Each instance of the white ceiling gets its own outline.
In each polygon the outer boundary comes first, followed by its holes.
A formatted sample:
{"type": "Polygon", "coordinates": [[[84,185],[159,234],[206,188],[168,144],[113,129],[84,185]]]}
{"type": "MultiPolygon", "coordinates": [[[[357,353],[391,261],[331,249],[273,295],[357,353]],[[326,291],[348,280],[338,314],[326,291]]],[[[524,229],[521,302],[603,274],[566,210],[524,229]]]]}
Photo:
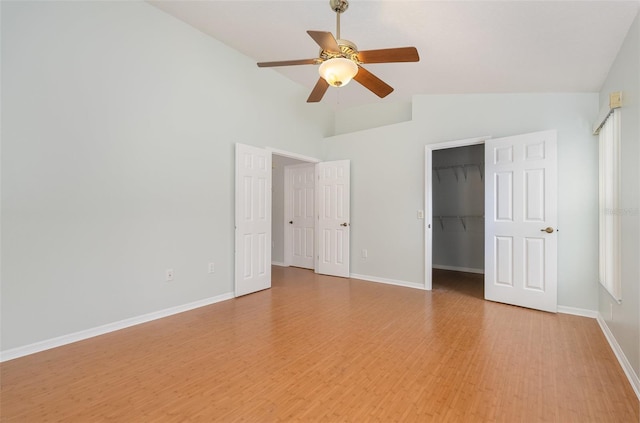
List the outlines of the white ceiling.
{"type": "MultiPolygon", "coordinates": [[[[360,50],[416,46],[420,55],[420,63],[366,64],[367,69],[396,89],[386,99],[380,99],[355,81],[342,88],[330,88],[322,101],[336,107],[348,107],[383,101],[406,102],[415,94],[536,92],[598,92],[640,6],[640,1],[453,1],[351,0],[348,10],[341,15],[341,38],[355,42],[360,50]]],[[[306,33],[307,29],[335,32],[335,13],[329,8],[329,0],[249,1],[172,1],[163,0],[150,3],[219,40],[257,62],[312,58],[317,57],[320,49],[306,33]]],[[[275,68],[261,68],[260,72],[277,72],[311,90],[318,78],[317,67],[312,65],[275,68]]]]}

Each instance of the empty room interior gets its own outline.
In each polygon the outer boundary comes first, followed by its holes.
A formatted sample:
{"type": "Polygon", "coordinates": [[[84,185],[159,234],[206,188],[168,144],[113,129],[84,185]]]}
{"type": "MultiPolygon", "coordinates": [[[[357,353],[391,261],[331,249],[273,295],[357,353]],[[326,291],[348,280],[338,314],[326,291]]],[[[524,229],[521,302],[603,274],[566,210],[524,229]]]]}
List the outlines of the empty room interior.
{"type": "Polygon", "coordinates": [[[639,1],[394,1],[390,0],[196,1],[4,1],[0,2],[1,157],[0,278],[0,420],[4,422],[203,421],[640,422],[640,18],[639,1]]]}

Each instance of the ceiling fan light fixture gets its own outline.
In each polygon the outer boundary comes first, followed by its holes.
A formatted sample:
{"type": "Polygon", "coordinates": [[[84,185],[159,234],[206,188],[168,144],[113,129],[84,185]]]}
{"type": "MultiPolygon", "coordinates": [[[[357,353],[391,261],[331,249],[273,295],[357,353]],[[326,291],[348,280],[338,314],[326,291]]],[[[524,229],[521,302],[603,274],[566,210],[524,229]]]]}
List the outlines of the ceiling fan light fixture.
{"type": "Polygon", "coordinates": [[[319,68],[319,75],[328,82],[331,86],[338,87],[344,86],[348,84],[358,72],[358,65],[351,60],[343,57],[337,57],[324,61],[319,68]]]}

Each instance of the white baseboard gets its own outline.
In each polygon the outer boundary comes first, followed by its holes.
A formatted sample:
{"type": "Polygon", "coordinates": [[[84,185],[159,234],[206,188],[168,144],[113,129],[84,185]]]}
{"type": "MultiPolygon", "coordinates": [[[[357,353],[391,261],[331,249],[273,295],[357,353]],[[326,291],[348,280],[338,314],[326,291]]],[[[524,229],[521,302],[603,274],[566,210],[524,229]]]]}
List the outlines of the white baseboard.
{"type": "Polygon", "coordinates": [[[604,334],[629,381],[639,401],[640,399],[640,379],[629,362],[617,341],[600,313],[597,313],[597,320],[604,334]]]}
{"type": "Polygon", "coordinates": [[[566,306],[558,305],[557,308],[557,312],[560,313],[573,315],[585,317],[594,318],[594,319],[598,317],[598,312],[594,310],[590,310],[566,306]]]}
{"type": "Polygon", "coordinates": [[[288,265],[282,262],[280,262],[272,261],[271,264],[275,266],[284,267],[289,267],[288,265]]]}
{"type": "Polygon", "coordinates": [[[389,284],[392,285],[405,287],[417,289],[424,290],[425,288],[423,284],[397,280],[377,277],[350,273],[350,278],[379,283],[389,284]]]}
{"type": "Polygon", "coordinates": [[[439,265],[433,264],[432,267],[434,269],[446,270],[464,272],[469,273],[484,274],[484,269],[470,268],[454,266],[439,265]]]}
{"type": "Polygon", "coordinates": [[[14,348],[0,352],[0,362],[7,361],[46,350],[69,344],[111,332],[162,318],[234,298],[234,294],[231,292],[189,303],[165,309],[88,329],[46,340],[23,346],[14,348]]]}

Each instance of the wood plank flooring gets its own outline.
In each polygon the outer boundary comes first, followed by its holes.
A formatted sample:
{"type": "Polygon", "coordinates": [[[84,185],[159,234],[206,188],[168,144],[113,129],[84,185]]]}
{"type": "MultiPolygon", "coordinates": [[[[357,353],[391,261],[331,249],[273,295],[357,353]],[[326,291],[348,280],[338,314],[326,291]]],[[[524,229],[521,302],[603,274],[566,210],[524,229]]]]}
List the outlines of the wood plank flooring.
{"type": "Polygon", "coordinates": [[[639,403],[595,320],[562,314],[557,315],[483,301],[481,276],[436,270],[432,292],[318,275],[303,269],[274,267],[271,289],[1,364],[0,414],[2,422],[180,422],[185,421],[254,422],[297,421],[356,422],[639,422],[639,403]]]}

